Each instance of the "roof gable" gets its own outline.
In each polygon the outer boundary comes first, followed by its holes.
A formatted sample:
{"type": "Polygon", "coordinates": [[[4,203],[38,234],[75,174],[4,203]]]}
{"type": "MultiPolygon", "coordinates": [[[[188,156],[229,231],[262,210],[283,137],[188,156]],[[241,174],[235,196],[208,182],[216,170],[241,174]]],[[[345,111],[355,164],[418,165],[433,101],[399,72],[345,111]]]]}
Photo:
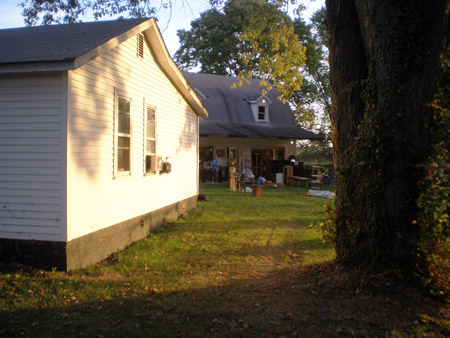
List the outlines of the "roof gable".
{"type": "Polygon", "coordinates": [[[27,27],[0,30],[0,64],[11,64],[35,62],[63,62],[72,61],[85,55],[97,49],[97,55],[101,54],[97,47],[107,44],[110,49],[131,36],[149,27],[148,18],[140,18],[142,19],[120,20],[70,24],[27,27]],[[148,22],[142,26],[140,24],[148,22]]]}
{"type": "Polygon", "coordinates": [[[254,100],[249,100],[248,102],[252,104],[260,104],[258,103],[267,104],[272,104],[272,102],[268,97],[264,95],[261,95],[254,100]]]}
{"type": "Polygon", "coordinates": [[[142,18],[126,20],[104,21],[59,25],[17,28],[0,30],[0,73],[73,70],[77,68],[139,33],[143,33],[146,37],[156,61],[181,94],[200,117],[207,117],[208,113],[201,101],[189,85],[170,56],[154,18],[142,18]]]}

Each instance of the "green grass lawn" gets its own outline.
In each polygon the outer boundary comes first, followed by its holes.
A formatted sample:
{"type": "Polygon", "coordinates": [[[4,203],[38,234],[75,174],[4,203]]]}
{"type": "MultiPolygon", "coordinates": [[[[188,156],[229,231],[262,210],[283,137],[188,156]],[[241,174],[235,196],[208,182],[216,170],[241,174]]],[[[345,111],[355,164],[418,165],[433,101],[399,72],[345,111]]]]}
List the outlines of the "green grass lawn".
{"type": "Polygon", "coordinates": [[[209,201],[200,201],[195,210],[97,265],[69,273],[42,271],[15,265],[0,265],[0,337],[177,337],[213,337],[364,336],[371,337],[450,336],[450,312],[448,303],[428,297],[412,286],[395,286],[382,276],[363,278],[358,272],[345,269],[334,263],[334,249],[323,243],[317,226],[309,226],[325,220],[325,207],[329,200],[305,195],[306,189],[291,187],[281,189],[263,188],[263,198],[256,198],[247,193],[233,193],[222,185],[203,185],[200,192],[209,196],[209,201]]]}

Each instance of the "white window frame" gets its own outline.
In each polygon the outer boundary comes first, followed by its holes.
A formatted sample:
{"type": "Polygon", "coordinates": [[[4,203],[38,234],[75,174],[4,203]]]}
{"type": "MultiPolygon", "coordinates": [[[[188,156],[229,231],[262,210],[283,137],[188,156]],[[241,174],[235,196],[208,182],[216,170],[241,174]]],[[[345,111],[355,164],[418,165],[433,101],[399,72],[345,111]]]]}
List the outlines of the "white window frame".
{"type": "Polygon", "coordinates": [[[144,129],[143,133],[144,139],[144,173],[145,175],[154,174],[155,172],[148,171],[147,172],[145,162],[146,164],[146,156],[151,155],[156,156],[157,152],[157,137],[158,139],[157,130],[157,111],[156,107],[150,104],[144,102],[144,129]],[[148,109],[150,109],[154,111],[154,132],[155,130],[154,138],[150,137],[149,138],[147,134],[148,114],[148,109]],[[147,141],[154,142],[155,142],[154,152],[149,151],[147,144],[147,141]]]}
{"type": "Polygon", "coordinates": [[[114,176],[130,176],[132,171],[132,151],[133,147],[132,136],[133,133],[132,128],[132,119],[133,103],[131,97],[130,97],[124,93],[118,92],[116,89],[115,96],[114,124],[114,176]],[[119,132],[119,103],[120,99],[126,99],[129,103],[129,133],[123,133],[119,132]],[[119,137],[129,137],[129,166],[128,170],[119,170],[119,137]]]}
{"type": "Polygon", "coordinates": [[[267,122],[267,105],[263,104],[259,104],[257,107],[257,121],[260,122],[267,122]],[[265,115],[264,116],[261,120],[260,115],[261,114],[265,115]],[[264,110],[262,113],[260,110],[262,107],[264,110]]]}

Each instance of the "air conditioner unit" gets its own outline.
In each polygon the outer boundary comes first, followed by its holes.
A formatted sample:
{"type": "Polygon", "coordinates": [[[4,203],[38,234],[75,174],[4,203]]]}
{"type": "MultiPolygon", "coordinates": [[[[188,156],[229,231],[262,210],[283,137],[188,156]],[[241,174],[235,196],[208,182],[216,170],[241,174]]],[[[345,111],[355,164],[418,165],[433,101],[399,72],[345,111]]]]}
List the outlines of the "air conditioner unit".
{"type": "Polygon", "coordinates": [[[163,163],[163,170],[162,170],[163,172],[168,174],[169,173],[171,172],[171,163],[170,163],[166,161],[166,162],[163,163]]]}
{"type": "Polygon", "coordinates": [[[157,169],[157,159],[156,155],[146,155],[145,168],[147,173],[148,172],[155,172],[157,169]]]}

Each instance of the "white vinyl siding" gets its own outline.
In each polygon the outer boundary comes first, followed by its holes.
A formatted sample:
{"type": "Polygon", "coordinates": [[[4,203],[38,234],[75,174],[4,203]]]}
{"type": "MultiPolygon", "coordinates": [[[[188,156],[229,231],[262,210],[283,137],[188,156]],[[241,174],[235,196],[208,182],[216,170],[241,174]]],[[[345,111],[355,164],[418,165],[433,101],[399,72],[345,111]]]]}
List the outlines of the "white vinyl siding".
{"type": "Polygon", "coordinates": [[[65,106],[63,82],[66,78],[60,73],[0,75],[0,238],[65,241],[65,190],[64,186],[65,178],[65,131],[65,120],[64,116],[65,106]]]}
{"type": "Polygon", "coordinates": [[[69,115],[68,204],[69,219],[68,236],[70,240],[81,236],[150,212],[198,194],[197,171],[198,118],[155,62],[147,43],[144,38],[144,58],[136,57],[136,35],[107,53],[92,60],[80,68],[70,72],[71,91],[69,95],[70,110],[69,115]],[[131,100],[131,174],[126,176],[114,176],[114,95],[115,87],[131,100]],[[145,175],[145,108],[147,104],[157,108],[156,123],[157,127],[156,134],[157,145],[156,154],[164,159],[168,157],[173,171],[169,174],[145,175]]]}

